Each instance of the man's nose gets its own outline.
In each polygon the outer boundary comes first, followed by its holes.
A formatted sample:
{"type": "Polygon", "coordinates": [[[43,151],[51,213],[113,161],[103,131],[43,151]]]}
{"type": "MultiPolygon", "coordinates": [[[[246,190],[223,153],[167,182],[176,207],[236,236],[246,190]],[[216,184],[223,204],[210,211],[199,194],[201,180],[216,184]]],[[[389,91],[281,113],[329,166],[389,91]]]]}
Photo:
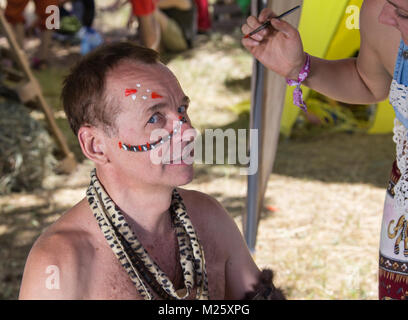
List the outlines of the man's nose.
{"type": "Polygon", "coordinates": [[[181,135],[186,131],[193,129],[194,129],[191,124],[190,120],[185,116],[179,114],[174,116],[173,116],[171,122],[170,120],[171,125],[170,132],[173,132],[173,136],[177,135],[181,135]]]}
{"type": "Polygon", "coordinates": [[[391,4],[387,3],[385,3],[380,14],[378,18],[378,21],[382,24],[389,25],[395,27],[397,27],[397,24],[395,14],[395,9],[391,4]]]}

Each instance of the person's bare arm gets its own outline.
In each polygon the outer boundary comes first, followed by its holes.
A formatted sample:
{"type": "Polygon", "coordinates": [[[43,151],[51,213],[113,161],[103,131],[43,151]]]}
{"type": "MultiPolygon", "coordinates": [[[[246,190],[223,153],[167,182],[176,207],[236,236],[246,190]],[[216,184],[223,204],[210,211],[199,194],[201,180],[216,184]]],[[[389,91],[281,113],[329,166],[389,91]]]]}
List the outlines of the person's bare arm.
{"type": "Polygon", "coordinates": [[[225,274],[226,274],[225,281],[225,299],[241,300],[245,298],[246,294],[253,291],[260,278],[260,270],[256,265],[251,255],[243,237],[241,234],[234,221],[229,216],[225,224],[225,230],[230,230],[224,233],[225,238],[225,242],[229,244],[229,257],[226,263],[225,274]]]}
{"type": "MultiPolygon", "coordinates": [[[[378,8],[383,0],[366,0],[361,12],[361,47],[359,57],[332,61],[312,57],[311,64],[311,72],[304,84],[313,89],[332,98],[346,103],[365,104],[381,101],[387,97],[392,78],[384,64],[384,55],[381,54],[382,46],[399,46],[395,41],[395,32],[388,27],[380,25],[378,21],[379,12],[378,8]],[[374,36],[376,40],[373,42],[374,36]]],[[[298,31],[287,22],[272,19],[272,25],[277,31],[264,31],[252,39],[243,39],[243,43],[260,62],[270,69],[287,78],[296,79],[304,63],[303,46],[298,31]]],[[[257,19],[253,17],[248,18],[247,24],[242,27],[242,31],[246,34],[255,28],[271,14],[270,10],[266,8],[257,19]]]]}
{"type": "Polygon", "coordinates": [[[212,213],[213,218],[211,224],[213,228],[212,232],[217,239],[218,243],[225,248],[228,255],[225,266],[225,299],[240,300],[245,298],[246,293],[253,291],[255,284],[259,282],[260,271],[256,265],[251,255],[243,237],[235,222],[219,202],[215,199],[207,195],[205,195],[209,204],[207,205],[212,213]]]}
{"type": "Polygon", "coordinates": [[[340,60],[327,60],[311,57],[311,71],[309,76],[303,84],[316,91],[338,101],[353,104],[367,104],[379,102],[383,100],[388,96],[391,79],[382,66],[377,56],[373,56],[373,52],[368,48],[361,48],[359,57],[340,60]]]}
{"type": "Polygon", "coordinates": [[[81,277],[79,256],[72,239],[73,234],[58,233],[50,236],[42,237],[37,241],[31,250],[25,266],[21,287],[20,288],[19,299],[26,300],[38,300],[81,299],[83,292],[81,277]]]}
{"type": "Polygon", "coordinates": [[[361,9],[360,22],[360,29],[361,41],[359,54],[357,58],[334,61],[312,58],[312,71],[309,78],[305,81],[305,85],[337,100],[350,103],[360,103],[365,104],[377,102],[385,100],[389,93],[389,89],[392,78],[392,70],[395,62],[400,36],[396,30],[388,26],[379,23],[378,18],[385,0],[365,0],[361,9]],[[332,86],[330,79],[336,79],[337,86],[332,86]]]}
{"type": "Polygon", "coordinates": [[[193,224],[196,226],[200,240],[210,246],[205,248],[205,254],[207,254],[208,250],[217,251],[216,256],[222,257],[225,283],[224,288],[224,299],[230,299],[237,300],[244,299],[247,293],[254,290],[254,285],[258,283],[260,272],[252,258],[240,231],[234,221],[220,203],[214,198],[204,193],[197,191],[179,189],[187,207],[187,210],[194,207],[196,209],[191,211],[193,224]]]}
{"type": "Polygon", "coordinates": [[[158,3],[158,8],[163,9],[176,8],[182,10],[188,10],[191,8],[192,4],[191,5],[191,0],[160,0],[158,3]]]}

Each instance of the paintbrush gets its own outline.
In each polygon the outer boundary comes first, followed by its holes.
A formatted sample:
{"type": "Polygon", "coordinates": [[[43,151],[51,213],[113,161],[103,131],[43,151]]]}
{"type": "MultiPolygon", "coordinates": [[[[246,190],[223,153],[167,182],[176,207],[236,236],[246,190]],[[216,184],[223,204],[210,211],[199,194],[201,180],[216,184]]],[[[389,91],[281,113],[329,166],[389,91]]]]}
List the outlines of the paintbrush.
{"type": "MultiPolygon", "coordinates": [[[[244,38],[248,38],[253,35],[262,30],[270,26],[271,26],[271,24],[270,20],[268,20],[260,26],[248,34],[244,36],[244,38]]],[[[287,15],[288,15],[296,10],[302,6],[299,5],[287,11],[276,17],[272,17],[271,19],[280,19],[287,15]]]]}

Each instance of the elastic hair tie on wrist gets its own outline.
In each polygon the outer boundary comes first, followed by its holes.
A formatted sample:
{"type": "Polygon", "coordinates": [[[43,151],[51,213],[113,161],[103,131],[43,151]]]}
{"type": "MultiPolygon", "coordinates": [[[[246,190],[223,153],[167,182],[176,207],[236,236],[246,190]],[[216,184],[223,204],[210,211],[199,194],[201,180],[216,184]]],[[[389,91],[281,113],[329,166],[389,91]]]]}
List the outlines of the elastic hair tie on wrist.
{"type": "Polygon", "coordinates": [[[286,78],[286,81],[289,86],[296,86],[296,87],[293,93],[293,103],[305,112],[307,112],[307,108],[306,104],[303,99],[303,94],[302,90],[300,86],[303,81],[307,78],[310,72],[310,62],[311,60],[310,55],[305,52],[306,57],[306,61],[304,66],[303,67],[300,72],[297,80],[294,80],[286,78]]]}

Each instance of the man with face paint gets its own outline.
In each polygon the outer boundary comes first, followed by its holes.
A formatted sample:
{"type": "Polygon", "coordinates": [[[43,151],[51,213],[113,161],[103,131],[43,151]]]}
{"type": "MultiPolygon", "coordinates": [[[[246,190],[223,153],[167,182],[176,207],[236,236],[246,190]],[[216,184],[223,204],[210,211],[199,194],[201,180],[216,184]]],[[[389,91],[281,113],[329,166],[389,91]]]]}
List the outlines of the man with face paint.
{"type": "MultiPolygon", "coordinates": [[[[365,0],[361,9],[360,25],[361,41],[359,57],[334,61],[325,60],[310,56],[304,52],[299,32],[286,22],[275,19],[271,20],[273,28],[264,30],[242,40],[245,47],[264,65],[287,79],[288,84],[298,85],[301,83],[336,100],[352,104],[369,104],[382,101],[389,95],[396,114],[394,137],[397,147],[396,161],[394,162],[386,196],[381,235],[379,263],[379,299],[408,299],[408,151],[406,150],[408,131],[408,0],[365,0]]],[[[243,34],[248,34],[269,18],[276,15],[268,9],[264,9],[258,18],[251,16],[242,28],[243,34]]],[[[302,107],[303,100],[299,88],[293,100],[302,107]]]]}
{"type": "Polygon", "coordinates": [[[192,152],[190,146],[195,136],[188,114],[189,100],[175,77],[167,67],[159,62],[157,52],[127,42],[104,45],[81,60],[65,80],[62,97],[67,117],[84,153],[95,165],[86,197],[67,212],[44,232],[31,249],[25,268],[19,298],[24,299],[238,299],[248,298],[267,299],[283,298],[281,291],[273,286],[271,272],[258,270],[243,239],[234,222],[222,206],[213,198],[203,193],[179,188],[193,180],[192,152]],[[161,156],[164,161],[155,161],[161,156]]]}

